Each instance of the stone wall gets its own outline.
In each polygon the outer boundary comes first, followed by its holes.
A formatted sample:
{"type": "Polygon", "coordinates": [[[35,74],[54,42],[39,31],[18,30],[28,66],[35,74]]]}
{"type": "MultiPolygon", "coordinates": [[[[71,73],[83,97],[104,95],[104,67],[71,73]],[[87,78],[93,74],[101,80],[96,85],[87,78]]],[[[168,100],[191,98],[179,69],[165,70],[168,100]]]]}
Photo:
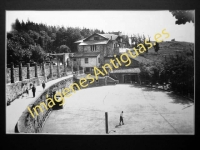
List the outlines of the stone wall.
{"type": "Polygon", "coordinates": [[[22,81],[18,81],[14,83],[10,84],[12,83],[6,85],[6,102],[9,102],[7,101],[11,102],[13,101],[24,93],[25,92],[21,89],[23,89],[23,86],[26,82],[27,84],[29,89],[31,88],[30,85],[32,83],[35,81],[36,85],[40,85],[44,79],[44,76],[39,76],[41,77],[35,77],[30,79],[26,79],[22,81]]]}
{"type": "Polygon", "coordinates": [[[11,69],[9,68],[7,68],[6,77],[6,83],[10,83],[11,81],[11,69]]]}
{"type": "MultiPolygon", "coordinates": [[[[37,105],[41,106],[43,110],[43,112],[40,112],[38,109],[39,114],[38,112],[39,116],[38,114],[37,116],[33,110],[34,119],[28,110],[27,108],[22,114],[17,123],[16,130],[20,133],[41,133],[43,126],[46,120],[54,107],[52,108],[48,108],[48,110],[39,104],[42,102],[44,102],[48,107],[46,100],[46,95],[48,95],[48,97],[53,99],[53,93],[57,91],[61,91],[65,88],[70,86],[69,85],[73,83],[73,77],[71,76],[58,82],[47,89],[46,89],[34,103],[29,105],[28,107],[32,110],[37,105]]],[[[55,102],[56,104],[56,101],[55,102]]]]}
{"type": "MultiPolygon", "coordinates": [[[[47,81],[54,80],[60,77],[66,76],[66,74],[64,72],[64,65],[60,66],[60,70],[59,72],[60,76],[58,77],[57,74],[57,66],[53,66],[53,77],[50,77],[50,66],[48,65],[49,66],[45,66],[46,76],[45,78],[42,70],[42,66],[37,66],[37,69],[38,77],[35,77],[35,66],[29,68],[30,74],[30,79],[27,79],[27,67],[22,67],[22,81],[19,81],[19,68],[14,68],[14,76],[15,82],[13,83],[11,83],[11,69],[9,68],[7,68],[7,76],[6,93],[6,102],[10,103],[23,94],[24,91],[21,90],[23,89],[22,87],[26,82],[29,87],[30,90],[30,84],[34,82],[34,80],[37,84],[38,86],[44,80],[45,80],[45,82],[47,77],[47,81]]],[[[68,74],[68,75],[71,74],[71,70],[68,74]]],[[[65,69],[69,71],[69,68],[67,68],[65,69]]]]}
{"type": "Polygon", "coordinates": [[[50,74],[50,65],[45,65],[45,70],[47,78],[50,74]]]}
{"type": "MultiPolygon", "coordinates": [[[[7,68],[6,79],[6,83],[8,83],[6,84],[11,83],[11,68],[7,68]]],[[[14,80],[15,82],[19,81],[19,68],[14,68],[14,80]]],[[[22,77],[23,81],[25,79],[27,79],[27,67],[22,67],[22,77]]],[[[31,67],[29,69],[30,74],[30,78],[34,78],[35,76],[35,66],[31,67]]],[[[38,76],[43,76],[42,65],[38,65],[37,68],[37,72],[38,76]]],[[[50,65],[45,65],[46,76],[50,76],[50,65]]],[[[52,69],[53,67],[53,72],[54,76],[57,76],[57,66],[53,66],[52,69]]],[[[61,75],[63,71],[64,73],[64,65],[60,65],[60,71],[61,75]]]]}
{"type": "Polygon", "coordinates": [[[35,67],[30,67],[30,78],[36,77],[35,76],[35,67]]]}
{"type": "MultiPolygon", "coordinates": [[[[19,81],[19,68],[14,68],[14,78],[15,82],[19,81]]],[[[8,82],[6,83],[11,83],[11,68],[7,68],[7,76],[5,77],[7,77],[6,81],[8,82]]],[[[22,67],[22,75],[23,79],[27,79],[27,67],[22,67]]],[[[35,67],[30,67],[30,78],[36,77],[35,76],[35,67]]],[[[42,76],[42,69],[40,69],[39,65],[37,69],[38,69],[38,76],[42,76]]]]}

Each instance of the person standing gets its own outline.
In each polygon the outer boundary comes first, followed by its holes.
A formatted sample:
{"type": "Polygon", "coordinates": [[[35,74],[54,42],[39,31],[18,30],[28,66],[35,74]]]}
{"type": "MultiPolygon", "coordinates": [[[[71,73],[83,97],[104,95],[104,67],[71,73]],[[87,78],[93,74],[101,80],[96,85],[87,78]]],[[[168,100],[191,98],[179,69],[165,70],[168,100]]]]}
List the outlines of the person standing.
{"type": "Polygon", "coordinates": [[[35,80],[32,86],[33,97],[35,97],[36,88],[35,85],[35,80]]]}
{"type": "Polygon", "coordinates": [[[123,110],[120,115],[120,121],[119,125],[121,125],[121,121],[123,126],[124,125],[123,118],[123,110]]]}
{"type": "Polygon", "coordinates": [[[45,81],[43,79],[42,86],[44,90],[45,88],[46,84],[45,86],[45,81]]]}

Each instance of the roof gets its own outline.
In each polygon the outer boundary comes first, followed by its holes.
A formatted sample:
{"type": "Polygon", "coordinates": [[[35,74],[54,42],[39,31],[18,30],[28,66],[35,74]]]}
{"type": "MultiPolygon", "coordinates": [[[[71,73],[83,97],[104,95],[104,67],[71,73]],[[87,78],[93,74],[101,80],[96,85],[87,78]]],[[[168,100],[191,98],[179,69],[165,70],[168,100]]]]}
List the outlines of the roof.
{"type": "MultiPolygon", "coordinates": [[[[152,63],[153,61],[142,56],[138,55],[138,56],[134,58],[130,56],[129,52],[126,52],[130,58],[135,60],[141,63],[146,63],[144,64],[148,63],[152,63]]],[[[132,52],[134,56],[134,54],[136,53],[132,52]]],[[[121,54],[123,54],[122,52],[121,54]]]]}
{"type": "Polygon", "coordinates": [[[144,64],[148,63],[152,63],[153,61],[144,57],[140,56],[135,57],[137,58],[131,58],[141,63],[146,63],[144,64]]]}
{"type": "Polygon", "coordinates": [[[79,43],[83,42],[83,40],[87,39],[85,38],[80,40],[79,40],[73,43],[79,43]]]}
{"type": "Polygon", "coordinates": [[[104,37],[110,40],[115,40],[117,39],[118,35],[112,34],[97,34],[104,37]],[[111,39],[111,38],[112,38],[113,39],[111,39]]]}
{"type": "Polygon", "coordinates": [[[140,73],[141,72],[139,68],[130,68],[128,69],[117,69],[110,72],[111,73],[140,73]]]}
{"type": "Polygon", "coordinates": [[[88,57],[97,57],[100,53],[101,52],[96,52],[84,53],[78,52],[80,53],[74,53],[74,56],[71,58],[75,58],[88,57]]]}
{"type": "Polygon", "coordinates": [[[102,41],[98,40],[100,41],[85,41],[79,44],[80,45],[101,45],[99,44],[103,45],[101,44],[107,44],[108,42],[108,40],[100,40],[102,41]]]}
{"type": "MultiPolygon", "coordinates": [[[[107,40],[116,40],[118,36],[119,35],[111,34],[100,34],[96,33],[92,34],[92,35],[81,40],[79,40],[73,43],[79,43],[86,42],[83,40],[86,40],[90,37],[96,34],[97,35],[101,36],[105,38],[106,38],[105,40],[105,42],[107,38],[107,40]],[[111,38],[112,38],[113,39],[111,39],[111,38]]],[[[106,44],[107,44],[108,43],[106,43],[106,44]]]]}

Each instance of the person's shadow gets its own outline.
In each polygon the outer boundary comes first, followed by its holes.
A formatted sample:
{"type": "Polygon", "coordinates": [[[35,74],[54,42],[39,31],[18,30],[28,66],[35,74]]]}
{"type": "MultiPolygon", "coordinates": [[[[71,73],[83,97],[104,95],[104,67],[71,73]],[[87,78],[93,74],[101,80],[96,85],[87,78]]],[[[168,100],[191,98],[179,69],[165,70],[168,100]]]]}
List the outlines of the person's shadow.
{"type": "Polygon", "coordinates": [[[122,125],[116,125],[115,128],[117,128],[121,126],[122,125]]]}

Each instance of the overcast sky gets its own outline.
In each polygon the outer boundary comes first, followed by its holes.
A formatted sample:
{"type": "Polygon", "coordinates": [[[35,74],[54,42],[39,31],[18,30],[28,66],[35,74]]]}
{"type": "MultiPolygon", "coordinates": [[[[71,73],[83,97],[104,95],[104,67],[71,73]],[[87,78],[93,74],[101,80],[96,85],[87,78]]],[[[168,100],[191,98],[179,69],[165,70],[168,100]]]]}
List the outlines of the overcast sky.
{"type": "Polygon", "coordinates": [[[187,23],[184,25],[176,25],[175,22],[176,20],[168,10],[162,11],[124,11],[120,10],[118,11],[6,11],[6,31],[11,31],[11,24],[18,18],[21,23],[22,19],[25,23],[28,19],[36,23],[43,23],[47,25],[51,25],[69,27],[78,27],[82,28],[84,27],[92,29],[97,29],[102,30],[105,32],[110,32],[114,31],[115,32],[119,31],[130,36],[133,34],[142,34],[151,36],[151,40],[153,40],[155,33],[162,33],[163,28],[170,34],[169,38],[164,40],[168,41],[174,38],[178,41],[194,42],[194,27],[195,27],[193,23],[187,23]]]}

